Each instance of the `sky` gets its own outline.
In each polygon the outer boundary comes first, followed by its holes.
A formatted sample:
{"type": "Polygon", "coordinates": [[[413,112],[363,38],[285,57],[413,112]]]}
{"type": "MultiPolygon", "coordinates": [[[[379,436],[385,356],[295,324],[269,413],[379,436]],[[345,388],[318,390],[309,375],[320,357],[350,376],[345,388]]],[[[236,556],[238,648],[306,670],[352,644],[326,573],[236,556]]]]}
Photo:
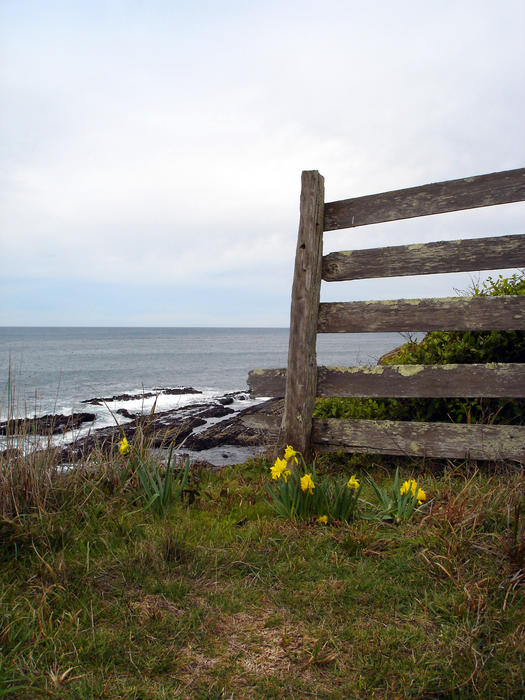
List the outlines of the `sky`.
{"type": "MultiPolygon", "coordinates": [[[[287,326],[298,223],[301,170],[319,170],[325,178],[325,201],[329,201],[525,166],[525,3],[521,0],[464,0],[416,1],[296,0],[88,0],[0,0],[0,325],[100,326],[287,326]]],[[[325,233],[324,251],[525,232],[525,203],[520,203],[325,233]]],[[[322,301],[450,295],[469,286],[474,275],[462,274],[323,284],[322,301]]]]}

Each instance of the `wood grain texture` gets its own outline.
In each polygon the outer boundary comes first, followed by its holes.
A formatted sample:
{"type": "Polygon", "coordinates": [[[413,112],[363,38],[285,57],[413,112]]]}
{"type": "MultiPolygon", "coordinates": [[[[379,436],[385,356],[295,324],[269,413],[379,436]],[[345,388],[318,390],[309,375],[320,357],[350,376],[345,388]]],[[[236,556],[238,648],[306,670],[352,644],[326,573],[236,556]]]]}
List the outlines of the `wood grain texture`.
{"type": "Polygon", "coordinates": [[[490,460],[510,459],[525,462],[525,426],[465,425],[438,423],[420,423],[385,421],[322,419],[313,420],[312,440],[315,448],[321,451],[341,451],[352,453],[388,454],[427,457],[490,460]]]}
{"type": "MultiPolygon", "coordinates": [[[[355,367],[331,367],[319,366],[317,372],[317,396],[322,398],[331,397],[441,397],[445,398],[462,397],[496,397],[519,398],[525,397],[525,364],[489,363],[491,364],[451,365],[395,365],[355,367]]],[[[250,391],[254,396],[281,397],[285,395],[286,369],[269,369],[251,371],[248,380],[250,391]]]]}
{"type": "Polygon", "coordinates": [[[286,389],[286,376],[287,372],[286,368],[280,368],[278,369],[254,369],[249,372],[247,381],[250,393],[253,397],[284,397],[286,389]]]}
{"type": "Polygon", "coordinates": [[[525,267],[525,234],[517,234],[471,240],[459,240],[413,245],[408,245],[330,253],[323,258],[322,276],[324,281],[339,281],[413,275],[417,275],[525,267]]]}
{"type": "Polygon", "coordinates": [[[302,176],[302,185],[300,205],[300,218],[292,292],[287,378],[284,410],[281,433],[279,439],[279,445],[291,444],[308,458],[311,446],[311,424],[316,395],[317,364],[316,355],[316,339],[321,280],[324,190],[324,178],[316,171],[303,171],[302,176]]]}
{"type": "Polygon", "coordinates": [[[442,397],[446,398],[459,397],[525,397],[525,364],[518,364],[490,363],[492,364],[452,365],[402,365],[359,367],[318,367],[318,396],[323,397],[442,397]]]}
{"type": "Polygon", "coordinates": [[[500,297],[459,297],[436,299],[424,299],[331,303],[320,303],[318,329],[320,333],[358,332],[391,332],[446,330],[450,331],[479,330],[525,330],[525,296],[502,296],[500,297]]]}
{"type": "Polygon", "coordinates": [[[326,203],[324,210],[324,230],[326,231],[422,216],[525,200],[525,168],[430,184],[421,186],[326,203]]]}

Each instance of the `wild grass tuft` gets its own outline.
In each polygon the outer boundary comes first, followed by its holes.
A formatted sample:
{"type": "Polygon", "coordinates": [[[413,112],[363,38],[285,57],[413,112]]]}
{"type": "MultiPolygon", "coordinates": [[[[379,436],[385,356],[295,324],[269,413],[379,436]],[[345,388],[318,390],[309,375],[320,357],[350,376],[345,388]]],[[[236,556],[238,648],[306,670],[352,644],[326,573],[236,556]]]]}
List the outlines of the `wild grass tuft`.
{"type": "MultiPolygon", "coordinates": [[[[52,466],[53,453],[2,458],[0,548],[0,698],[122,698],[297,697],[342,698],[445,697],[510,698],[523,696],[524,599],[524,471],[508,464],[491,471],[449,464],[438,476],[424,469],[400,469],[401,480],[414,478],[427,494],[425,508],[398,522],[354,520],[323,525],[313,519],[293,520],[277,517],[265,499],[270,465],[262,459],[216,472],[188,472],[184,498],[172,499],[169,507],[155,514],[137,471],[115,443],[112,450],[95,452],[65,471],[52,466]]],[[[379,505],[377,494],[365,477],[369,473],[380,490],[392,491],[396,471],[354,459],[348,464],[319,464],[320,477],[328,479],[330,469],[355,474],[362,484],[361,499],[379,505]]],[[[160,480],[168,474],[166,464],[154,463],[160,480]]],[[[140,459],[154,460],[146,450],[140,459]]]]}

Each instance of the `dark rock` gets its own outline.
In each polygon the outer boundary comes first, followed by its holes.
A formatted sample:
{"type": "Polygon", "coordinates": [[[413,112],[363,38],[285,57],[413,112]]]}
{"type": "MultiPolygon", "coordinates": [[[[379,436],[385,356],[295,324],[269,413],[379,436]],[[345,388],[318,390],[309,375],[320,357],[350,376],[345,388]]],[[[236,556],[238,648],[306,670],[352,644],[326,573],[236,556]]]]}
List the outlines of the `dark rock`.
{"type": "Polygon", "coordinates": [[[243,391],[238,391],[232,392],[226,394],[221,398],[219,400],[220,403],[224,405],[230,405],[235,399],[240,400],[246,400],[247,396],[247,392],[243,391]]]}
{"type": "Polygon", "coordinates": [[[195,428],[205,425],[206,421],[197,417],[179,423],[174,423],[170,429],[154,432],[148,441],[151,446],[157,448],[174,446],[175,447],[183,444],[187,437],[191,435],[195,428]]]}
{"type": "Polygon", "coordinates": [[[124,408],[123,408],[116,410],[116,413],[130,419],[133,419],[137,417],[137,414],[134,414],[124,408]]]}
{"type": "Polygon", "coordinates": [[[116,401],[128,401],[132,400],[152,398],[157,396],[157,393],[149,392],[145,392],[143,393],[134,395],[128,394],[115,395],[111,397],[105,397],[95,398],[87,400],[82,401],[81,403],[96,405],[102,405],[105,403],[116,401]]]}
{"type": "Polygon", "coordinates": [[[55,414],[48,414],[38,417],[22,419],[13,419],[0,423],[0,435],[29,433],[27,434],[53,435],[63,433],[77,428],[84,423],[88,422],[92,422],[96,419],[96,415],[92,413],[83,412],[71,415],[55,414]]]}
{"type": "Polygon", "coordinates": [[[199,417],[206,418],[217,418],[225,416],[236,412],[232,409],[221,405],[215,405],[202,412],[199,412],[199,417]]]}
{"type": "Polygon", "coordinates": [[[176,388],[160,389],[155,392],[144,392],[132,395],[126,393],[109,397],[97,397],[87,400],[82,401],[81,403],[96,405],[101,405],[105,403],[116,401],[124,401],[137,400],[157,397],[160,395],[173,395],[196,394],[202,394],[202,392],[191,387],[185,387],[183,388],[176,388]]]}
{"type": "Polygon", "coordinates": [[[174,395],[195,394],[202,394],[203,392],[195,389],[191,387],[186,387],[184,388],[179,388],[163,389],[160,393],[167,395],[174,395]]]}
{"type": "Polygon", "coordinates": [[[284,404],[283,399],[272,399],[242,411],[231,418],[221,421],[198,433],[188,437],[184,444],[186,448],[197,451],[204,450],[226,445],[253,447],[263,445],[273,444],[277,436],[271,431],[246,426],[243,421],[243,417],[261,414],[266,414],[278,419],[282,414],[284,404]]]}

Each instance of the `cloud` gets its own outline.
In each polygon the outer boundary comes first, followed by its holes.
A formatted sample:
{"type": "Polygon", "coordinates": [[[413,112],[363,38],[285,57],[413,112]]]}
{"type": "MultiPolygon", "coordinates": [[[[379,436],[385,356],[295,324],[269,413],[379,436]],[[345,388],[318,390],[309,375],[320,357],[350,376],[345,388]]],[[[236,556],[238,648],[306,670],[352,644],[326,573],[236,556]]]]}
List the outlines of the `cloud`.
{"type": "MultiPolygon", "coordinates": [[[[2,139],[0,244],[3,277],[38,281],[43,294],[62,278],[81,285],[185,285],[190,292],[199,286],[224,299],[224,320],[245,318],[238,299],[256,294],[280,321],[287,316],[297,227],[300,171],[317,168],[325,175],[328,200],[522,166],[525,156],[522,131],[525,84],[520,68],[525,57],[520,29],[525,19],[523,3],[508,0],[492,5],[475,2],[428,4],[378,2],[366,7],[356,2],[307,2],[131,3],[34,3],[23,1],[2,3],[2,139]]],[[[520,231],[523,208],[510,206],[454,219],[444,217],[327,234],[327,246],[357,247],[520,231]]],[[[119,301],[121,317],[138,319],[124,297],[119,301]]],[[[183,318],[206,314],[188,301],[183,318]]],[[[160,318],[153,297],[144,317],[160,318]]],[[[24,318],[41,319],[28,299],[24,318]]],[[[108,317],[101,299],[92,320],[108,317]]],[[[406,281],[397,281],[400,294],[406,281]]]]}

